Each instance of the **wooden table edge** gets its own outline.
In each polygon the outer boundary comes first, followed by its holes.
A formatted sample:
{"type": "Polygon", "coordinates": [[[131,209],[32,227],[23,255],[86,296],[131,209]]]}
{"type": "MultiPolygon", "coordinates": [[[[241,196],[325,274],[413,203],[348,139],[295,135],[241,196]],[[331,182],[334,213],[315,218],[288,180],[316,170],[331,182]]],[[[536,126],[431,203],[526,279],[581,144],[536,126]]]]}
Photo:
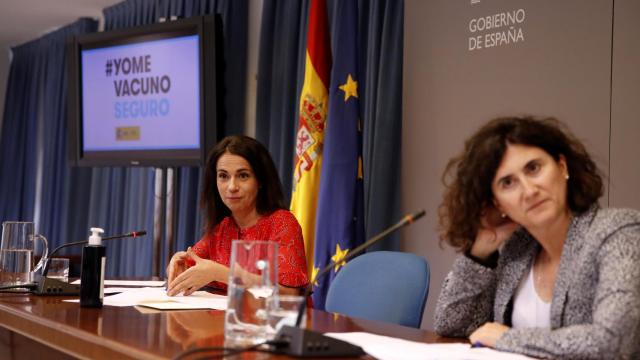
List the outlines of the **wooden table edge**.
{"type": "Polygon", "coordinates": [[[47,319],[24,311],[17,310],[0,303],[0,307],[6,316],[0,316],[0,326],[20,334],[64,353],[83,359],[111,359],[115,358],[122,359],[167,359],[164,357],[140,350],[92,333],[47,319]],[[75,347],[65,346],[62,342],[68,343],[72,341],[79,341],[75,347]],[[87,344],[82,347],[82,343],[87,344]]]}

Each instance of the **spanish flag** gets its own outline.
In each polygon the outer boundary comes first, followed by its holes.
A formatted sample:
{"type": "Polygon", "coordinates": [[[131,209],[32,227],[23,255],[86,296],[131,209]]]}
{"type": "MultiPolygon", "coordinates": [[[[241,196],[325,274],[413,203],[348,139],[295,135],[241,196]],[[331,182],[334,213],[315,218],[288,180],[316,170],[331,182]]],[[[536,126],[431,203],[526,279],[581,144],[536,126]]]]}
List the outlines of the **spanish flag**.
{"type": "Polygon", "coordinates": [[[328,26],[327,8],[325,0],[312,0],[309,16],[307,36],[307,46],[305,66],[305,76],[300,98],[299,124],[296,139],[293,191],[291,205],[291,210],[301,225],[305,243],[305,251],[308,267],[308,273],[311,274],[314,256],[314,242],[316,214],[322,162],[325,123],[328,111],[328,90],[331,59],[328,26]]]}

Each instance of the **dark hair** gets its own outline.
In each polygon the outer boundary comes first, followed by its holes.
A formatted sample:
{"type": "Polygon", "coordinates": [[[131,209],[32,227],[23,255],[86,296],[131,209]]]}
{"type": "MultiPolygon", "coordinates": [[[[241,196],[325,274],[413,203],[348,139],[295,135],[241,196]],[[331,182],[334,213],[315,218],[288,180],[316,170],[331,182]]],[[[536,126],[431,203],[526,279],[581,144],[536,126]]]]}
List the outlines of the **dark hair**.
{"type": "Polygon", "coordinates": [[[491,185],[509,143],[538,147],[558,161],[562,154],[565,158],[570,176],[567,186],[567,203],[570,210],[575,213],[582,213],[597,201],[603,192],[603,182],[596,165],[587,152],[583,144],[570,133],[566,127],[554,118],[537,119],[532,117],[505,117],[492,120],[481,128],[465,142],[464,150],[462,154],[450,160],[441,179],[446,188],[443,200],[439,208],[439,221],[440,241],[445,241],[459,251],[469,251],[480,226],[481,213],[487,208],[493,206],[493,194],[491,185]]]}
{"type": "Polygon", "coordinates": [[[225,217],[231,214],[230,210],[223,202],[217,188],[217,163],[219,158],[226,153],[240,156],[246,160],[250,165],[256,178],[259,187],[256,202],[257,213],[264,215],[279,209],[285,209],[285,202],[281,183],[274,163],[267,149],[260,143],[251,137],[234,135],[226,137],[217,143],[215,147],[209,152],[204,170],[202,190],[200,201],[200,206],[205,212],[205,233],[211,234],[218,223],[225,217]]]}

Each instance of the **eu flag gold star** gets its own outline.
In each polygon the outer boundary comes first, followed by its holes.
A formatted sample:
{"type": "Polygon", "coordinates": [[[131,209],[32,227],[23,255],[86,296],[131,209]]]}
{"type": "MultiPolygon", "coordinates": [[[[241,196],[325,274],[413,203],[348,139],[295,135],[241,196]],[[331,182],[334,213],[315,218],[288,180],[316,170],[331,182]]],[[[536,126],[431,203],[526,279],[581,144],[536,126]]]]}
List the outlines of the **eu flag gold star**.
{"type": "Polygon", "coordinates": [[[317,267],[313,266],[312,269],[311,282],[314,286],[318,286],[318,283],[316,278],[319,271],[320,270],[319,267],[317,267]]]}
{"type": "Polygon", "coordinates": [[[348,79],[347,77],[346,83],[338,87],[344,92],[344,100],[345,102],[352,96],[356,98],[358,97],[357,90],[357,82],[353,80],[351,74],[348,74],[348,79]]]}
{"type": "Polygon", "coordinates": [[[346,249],[342,250],[339,244],[336,244],[336,250],[335,254],[331,257],[332,261],[335,263],[334,270],[336,273],[340,267],[345,265],[345,263],[343,260],[346,256],[349,250],[350,249],[346,249]]]}

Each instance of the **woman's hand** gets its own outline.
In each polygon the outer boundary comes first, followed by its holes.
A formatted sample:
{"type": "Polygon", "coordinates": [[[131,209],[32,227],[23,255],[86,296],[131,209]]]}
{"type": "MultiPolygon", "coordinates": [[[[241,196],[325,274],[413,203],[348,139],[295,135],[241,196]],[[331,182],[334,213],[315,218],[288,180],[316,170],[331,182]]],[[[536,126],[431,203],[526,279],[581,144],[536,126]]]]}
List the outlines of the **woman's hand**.
{"type": "Polygon", "coordinates": [[[195,265],[183,271],[173,279],[168,282],[167,292],[169,296],[174,296],[182,293],[186,297],[212,281],[219,281],[228,278],[228,268],[214,261],[200,258],[189,248],[182,259],[186,265],[187,257],[195,261],[195,265]]]}
{"type": "Polygon", "coordinates": [[[167,288],[169,288],[173,282],[176,277],[188,269],[187,262],[188,257],[187,252],[183,251],[179,251],[173,255],[171,259],[167,268],[167,274],[168,278],[167,283],[167,288]]]}
{"type": "Polygon", "coordinates": [[[497,341],[504,333],[510,329],[509,327],[499,323],[492,322],[488,322],[483,325],[477,329],[470,335],[469,339],[472,344],[481,344],[488,347],[494,347],[497,341]]]}
{"type": "Polygon", "coordinates": [[[486,260],[511,236],[513,232],[519,228],[519,225],[507,217],[503,218],[498,210],[494,207],[490,207],[485,210],[481,219],[481,226],[476,234],[476,238],[470,252],[472,256],[482,260],[486,260]]]}

